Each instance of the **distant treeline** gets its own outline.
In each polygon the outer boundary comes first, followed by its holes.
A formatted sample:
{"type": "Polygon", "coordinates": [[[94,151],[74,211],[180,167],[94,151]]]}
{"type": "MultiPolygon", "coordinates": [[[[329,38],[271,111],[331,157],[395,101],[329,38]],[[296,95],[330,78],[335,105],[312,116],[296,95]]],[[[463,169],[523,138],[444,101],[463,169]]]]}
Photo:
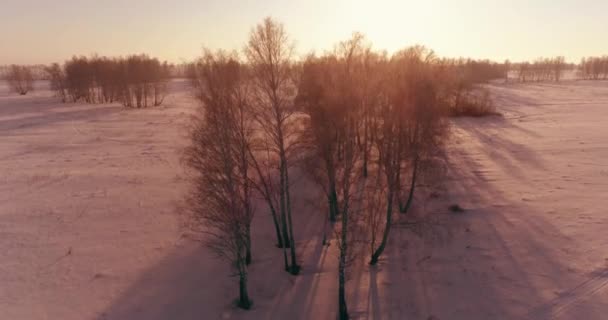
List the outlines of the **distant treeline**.
{"type": "Polygon", "coordinates": [[[582,78],[585,79],[597,80],[604,79],[602,80],[608,79],[608,56],[604,56],[600,57],[587,57],[582,59],[579,68],[580,73],[582,78]]]}
{"type": "Polygon", "coordinates": [[[89,57],[75,57],[65,62],[63,67],[56,63],[46,68],[52,90],[65,102],[107,103],[120,102],[126,107],[135,107],[140,108],[152,105],[157,106],[162,103],[167,91],[167,83],[170,76],[170,68],[167,62],[161,62],[155,58],[151,58],[144,54],[139,55],[132,55],[125,58],[89,57]]]}
{"type": "Polygon", "coordinates": [[[505,63],[505,68],[509,71],[516,73],[516,79],[521,82],[542,81],[560,81],[563,77],[564,72],[568,70],[577,71],[575,79],[590,80],[608,80],[608,56],[603,56],[596,56],[584,57],[579,64],[567,63],[562,56],[551,58],[540,58],[532,62],[522,62],[514,64],[505,63]]]}
{"type": "MultiPolygon", "coordinates": [[[[172,78],[192,78],[192,63],[170,64],[142,54],[123,57],[75,56],[63,64],[19,66],[18,65],[0,66],[0,79],[8,81],[11,91],[24,95],[34,89],[33,82],[37,80],[50,80],[51,88],[65,102],[107,103],[120,102],[127,107],[144,107],[161,104],[166,94],[168,81],[172,78]]],[[[608,80],[608,55],[584,57],[579,64],[567,63],[563,56],[513,63],[508,60],[500,63],[489,60],[479,60],[460,58],[438,58],[433,55],[436,66],[444,71],[444,75],[457,93],[454,102],[456,110],[461,102],[489,100],[483,90],[472,90],[479,84],[494,80],[502,79],[506,82],[513,80],[521,82],[557,81],[563,80],[564,71],[577,70],[576,78],[587,80],[608,80]]]]}
{"type": "Polygon", "coordinates": [[[504,63],[499,63],[488,60],[458,59],[445,59],[441,59],[441,63],[453,68],[455,72],[472,83],[483,83],[492,80],[504,78],[506,71],[504,63]]]}
{"type": "MultiPolygon", "coordinates": [[[[48,66],[53,65],[53,63],[49,64],[19,65],[20,66],[28,68],[31,72],[33,80],[49,80],[50,76],[47,71],[48,66]]],[[[191,65],[188,61],[183,63],[176,64],[172,63],[168,63],[169,70],[169,74],[170,78],[174,79],[181,78],[187,78],[187,74],[188,68],[191,65]]],[[[13,65],[0,65],[0,80],[8,80],[11,69],[13,65]]]]}
{"type": "Polygon", "coordinates": [[[523,62],[518,64],[515,69],[517,73],[517,78],[520,82],[537,81],[560,81],[564,72],[568,66],[564,57],[560,56],[552,58],[540,58],[532,62],[523,62]]]}

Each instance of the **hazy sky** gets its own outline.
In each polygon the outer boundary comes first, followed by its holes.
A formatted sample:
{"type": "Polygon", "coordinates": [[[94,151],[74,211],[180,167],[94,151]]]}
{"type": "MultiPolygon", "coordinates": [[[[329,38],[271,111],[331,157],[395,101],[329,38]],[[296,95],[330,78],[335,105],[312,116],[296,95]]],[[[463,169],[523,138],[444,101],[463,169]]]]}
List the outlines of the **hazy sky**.
{"type": "Polygon", "coordinates": [[[17,63],[29,64],[38,63],[61,62],[75,54],[123,55],[143,52],[174,62],[191,59],[199,54],[203,46],[212,48],[241,49],[246,41],[250,28],[267,16],[273,16],[284,23],[300,54],[329,49],[337,42],[349,38],[353,31],[359,31],[367,35],[376,48],[391,51],[413,44],[423,44],[433,49],[442,56],[521,60],[545,56],[565,55],[569,61],[578,61],[582,56],[608,54],[608,0],[408,0],[396,1],[326,0],[281,1],[193,0],[37,0],[0,0],[0,64],[17,63]]]}

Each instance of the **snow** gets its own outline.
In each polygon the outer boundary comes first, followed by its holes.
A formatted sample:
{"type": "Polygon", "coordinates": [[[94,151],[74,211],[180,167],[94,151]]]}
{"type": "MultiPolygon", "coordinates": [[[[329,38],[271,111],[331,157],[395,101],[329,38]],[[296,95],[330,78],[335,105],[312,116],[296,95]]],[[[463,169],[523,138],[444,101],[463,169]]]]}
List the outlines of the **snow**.
{"type": "MultiPolygon", "coordinates": [[[[196,104],[183,81],[174,81],[164,107],[126,110],[119,105],[62,104],[49,93],[44,82],[36,84],[38,90],[26,96],[9,95],[5,84],[0,82],[0,319],[334,319],[337,311],[337,247],[322,247],[323,210],[313,204],[318,198],[313,184],[296,171],[294,177],[294,227],[303,274],[293,277],[282,271],[282,252],[275,247],[269,211],[259,203],[253,229],[253,258],[249,287],[254,309],[245,312],[232,306],[239,290],[225,263],[216,259],[209,251],[185,237],[180,226],[180,203],[187,186],[179,158],[186,141],[187,124],[196,104]]],[[[608,81],[566,81],[558,83],[494,84],[488,86],[503,117],[454,119],[448,151],[448,175],[431,200],[424,190],[417,195],[413,210],[435,216],[433,225],[423,230],[422,236],[398,225],[392,231],[387,249],[378,266],[371,268],[363,261],[352,266],[347,287],[349,312],[354,319],[603,319],[608,311],[608,219],[606,215],[608,183],[608,81]],[[452,203],[466,209],[460,214],[447,210],[452,203]]]]}

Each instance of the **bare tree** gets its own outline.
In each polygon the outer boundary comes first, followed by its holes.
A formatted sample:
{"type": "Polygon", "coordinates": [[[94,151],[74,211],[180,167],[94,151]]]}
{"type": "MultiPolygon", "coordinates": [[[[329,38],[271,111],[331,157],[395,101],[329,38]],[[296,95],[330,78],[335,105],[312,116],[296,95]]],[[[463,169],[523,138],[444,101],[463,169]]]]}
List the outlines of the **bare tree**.
{"type": "Polygon", "coordinates": [[[94,85],[94,79],[93,72],[91,69],[90,64],[87,57],[78,57],[74,56],[73,58],[65,63],[64,68],[67,90],[68,94],[73,102],[83,100],[88,103],[93,103],[91,92],[94,85]]]}
{"type": "Polygon", "coordinates": [[[343,118],[339,111],[340,106],[336,99],[340,97],[336,95],[338,82],[334,79],[337,72],[336,68],[338,63],[335,57],[316,58],[312,56],[307,59],[304,65],[297,98],[298,103],[308,116],[305,133],[302,139],[312,146],[314,158],[320,160],[320,166],[316,163],[309,167],[308,171],[322,187],[327,197],[329,212],[329,220],[334,223],[338,215],[338,197],[336,189],[336,176],[338,164],[338,147],[340,132],[343,127],[343,118]]]}
{"type": "Polygon", "coordinates": [[[407,213],[412,203],[418,177],[428,172],[437,170],[436,164],[433,160],[444,145],[447,134],[448,126],[445,116],[444,103],[440,100],[436,81],[429,77],[428,73],[420,76],[413,86],[414,93],[412,103],[404,121],[406,124],[402,128],[403,137],[402,142],[403,146],[402,167],[411,168],[409,188],[405,202],[401,193],[403,189],[403,171],[400,172],[399,187],[399,205],[401,213],[407,213]]]}
{"type": "MultiPolygon", "coordinates": [[[[250,149],[249,150],[253,168],[256,174],[251,182],[253,187],[262,197],[266,203],[271,214],[277,240],[276,247],[287,249],[290,244],[287,235],[282,235],[280,227],[280,218],[277,210],[279,206],[277,197],[278,193],[277,182],[276,182],[271,149],[268,145],[266,140],[262,139],[254,139],[250,149]]],[[[285,268],[288,269],[287,257],[285,253],[285,268]]]]}
{"type": "Polygon", "coordinates": [[[382,106],[380,116],[381,128],[375,140],[376,149],[378,153],[379,174],[384,174],[384,178],[386,182],[386,205],[385,224],[382,239],[378,247],[373,252],[371,256],[370,263],[372,265],[376,264],[386,245],[392,224],[393,209],[395,198],[398,193],[399,176],[402,152],[401,147],[399,129],[399,120],[393,115],[398,111],[394,105],[387,104],[382,106]]]}
{"type": "Polygon", "coordinates": [[[358,248],[364,237],[361,205],[364,183],[361,156],[364,152],[361,143],[360,133],[364,114],[364,101],[368,92],[362,91],[370,83],[369,70],[365,60],[369,58],[369,48],[363,45],[363,35],[355,33],[352,38],[339,44],[333,53],[319,58],[312,56],[304,63],[298,98],[298,102],[303,108],[308,116],[304,140],[313,147],[312,153],[317,161],[311,161],[308,170],[320,183],[328,199],[330,221],[339,221],[334,230],[339,250],[338,279],[338,306],[340,319],[349,319],[346,297],[346,284],[350,262],[355,260],[359,252],[358,248]]]}
{"type": "Polygon", "coordinates": [[[412,201],[418,172],[421,168],[432,169],[420,165],[422,160],[427,158],[443,141],[446,134],[443,107],[447,102],[439,101],[439,97],[444,97],[448,95],[438,93],[439,81],[435,76],[436,70],[434,54],[419,47],[414,47],[395,54],[391,60],[391,73],[387,75],[389,85],[386,92],[387,104],[380,106],[379,118],[380,130],[375,142],[378,155],[379,171],[383,172],[386,185],[386,217],[382,240],[371,256],[370,264],[376,264],[386,245],[391,227],[394,203],[399,201],[402,212],[407,212],[412,201]],[[409,190],[405,204],[400,200],[400,195],[403,189],[402,172],[407,169],[411,170],[409,190]]]}
{"type": "Polygon", "coordinates": [[[33,75],[31,69],[25,66],[11,65],[9,69],[6,77],[8,81],[10,88],[15,92],[21,95],[26,95],[29,91],[33,90],[33,75]]]}
{"type": "Polygon", "coordinates": [[[254,211],[252,203],[249,173],[250,160],[248,151],[252,134],[242,78],[242,68],[235,55],[228,55],[222,52],[215,54],[207,52],[198,66],[198,75],[196,85],[197,96],[202,101],[202,114],[196,119],[192,132],[192,144],[186,149],[185,160],[193,172],[193,187],[188,200],[195,226],[208,235],[205,240],[209,247],[221,257],[227,259],[235,269],[239,279],[239,300],[238,305],[247,310],[251,305],[247,290],[247,266],[251,258],[251,247],[250,226],[254,211]]]}
{"type": "Polygon", "coordinates": [[[557,56],[559,57],[555,57],[552,61],[553,69],[553,73],[554,73],[553,77],[556,82],[560,81],[561,78],[564,70],[566,66],[565,59],[563,56],[557,56]]]}
{"type": "Polygon", "coordinates": [[[291,200],[289,176],[289,156],[296,133],[293,125],[295,110],[293,101],[296,93],[291,60],[293,53],[293,49],[283,25],[267,17],[263,22],[252,29],[245,51],[251,70],[252,92],[252,102],[255,109],[254,116],[263,132],[268,144],[277,157],[280,177],[279,182],[279,209],[281,214],[282,234],[288,236],[290,246],[291,260],[289,272],[295,275],[299,273],[300,266],[298,265],[294,232],[292,223],[291,200]]]}
{"type": "Polygon", "coordinates": [[[382,230],[383,219],[386,215],[384,210],[386,209],[387,189],[387,185],[383,175],[379,170],[374,170],[373,179],[369,179],[367,185],[366,183],[364,200],[365,219],[367,229],[370,258],[375,253],[379,241],[378,236],[382,230]]]}
{"type": "Polygon", "coordinates": [[[355,252],[353,247],[356,243],[357,238],[360,234],[359,230],[357,210],[354,204],[361,195],[356,191],[357,187],[358,177],[357,170],[359,150],[356,145],[356,131],[355,122],[348,118],[346,121],[346,134],[344,143],[343,164],[340,169],[338,176],[339,185],[338,189],[341,194],[341,216],[340,218],[341,224],[337,235],[339,252],[338,281],[338,295],[339,319],[344,320],[349,319],[345,290],[347,275],[347,267],[355,252]]]}
{"type": "Polygon", "coordinates": [[[364,137],[358,142],[363,153],[363,160],[362,167],[363,177],[368,177],[368,167],[370,160],[370,156],[371,146],[376,134],[377,130],[375,110],[378,105],[382,103],[382,88],[386,85],[384,76],[386,72],[387,60],[386,53],[376,53],[372,51],[370,47],[366,47],[363,52],[362,71],[361,96],[361,110],[362,124],[363,128],[361,134],[364,137]]]}
{"type": "Polygon", "coordinates": [[[166,61],[161,64],[155,59],[152,69],[152,74],[151,78],[153,89],[153,94],[154,106],[158,106],[163,103],[168,91],[168,80],[170,76],[170,67],[166,61]]]}
{"type": "Polygon", "coordinates": [[[48,75],[50,83],[51,90],[55,91],[57,97],[61,98],[62,102],[67,102],[67,97],[65,79],[65,75],[61,67],[56,62],[50,66],[46,67],[45,70],[48,75]]]}

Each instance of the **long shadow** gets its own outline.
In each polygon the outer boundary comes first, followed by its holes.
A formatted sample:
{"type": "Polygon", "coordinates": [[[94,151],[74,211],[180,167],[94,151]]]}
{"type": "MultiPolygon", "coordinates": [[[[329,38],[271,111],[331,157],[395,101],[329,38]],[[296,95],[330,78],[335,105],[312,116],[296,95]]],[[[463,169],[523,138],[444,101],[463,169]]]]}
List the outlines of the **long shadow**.
{"type": "MultiPolygon", "coordinates": [[[[471,208],[474,204],[468,204],[467,213],[460,216],[446,216],[444,222],[451,228],[462,229],[454,232],[449,244],[438,244],[415,240],[406,230],[396,229],[386,256],[386,265],[378,278],[383,279],[382,283],[370,283],[371,288],[381,287],[375,291],[385,291],[383,299],[389,299],[388,303],[380,301],[373,294],[370,298],[373,304],[385,304],[384,313],[387,319],[398,319],[403,315],[418,319],[499,319],[516,318],[519,314],[513,310],[529,301],[539,301],[538,294],[532,285],[524,267],[514,256],[513,250],[508,244],[510,240],[498,230],[503,228],[494,226],[505,224],[501,217],[493,217],[496,209],[490,206],[471,208]],[[405,241],[412,243],[405,252],[399,244],[405,241]],[[474,239],[477,232],[484,243],[479,243],[474,239]],[[473,230],[473,235],[463,234],[463,230],[473,230]],[[508,282],[512,287],[515,283],[519,287],[505,288],[508,282]],[[517,296],[512,295],[517,290],[517,296]]],[[[469,194],[478,192],[472,184],[467,184],[465,192],[469,194]]],[[[452,198],[458,198],[452,189],[452,198]]],[[[550,260],[550,264],[558,265],[556,261],[550,260]]],[[[524,238],[523,234],[517,233],[519,237],[524,238]]],[[[496,201],[499,195],[493,195],[496,201]]],[[[477,179],[474,175],[471,180],[477,179]]]]}
{"type": "Polygon", "coordinates": [[[367,305],[367,309],[369,317],[373,319],[380,319],[382,314],[382,310],[380,304],[380,299],[378,285],[378,281],[377,277],[378,277],[379,268],[374,267],[369,269],[370,275],[369,283],[370,283],[368,304],[367,305]]]}
{"type": "MultiPolygon", "coordinates": [[[[299,262],[302,267],[300,275],[294,277],[283,270],[282,249],[276,248],[274,234],[258,230],[272,230],[271,219],[262,203],[257,204],[259,209],[253,221],[253,262],[249,269],[249,294],[254,303],[252,310],[244,311],[236,308],[234,302],[238,294],[238,286],[237,279],[231,279],[230,266],[224,261],[218,261],[207,248],[202,247],[200,243],[187,242],[171,251],[162,261],[146,270],[99,316],[97,320],[114,319],[122,320],[133,319],[232,319],[236,318],[253,319],[286,319],[294,316],[298,319],[314,318],[319,311],[314,301],[320,293],[322,284],[337,281],[334,271],[326,268],[326,261],[335,257],[328,257],[328,250],[333,250],[333,246],[327,247],[321,245],[322,236],[320,226],[325,215],[311,212],[303,200],[294,202],[293,210],[294,214],[299,262]]],[[[309,196],[305,190],[315,190],[303,182],[297,186],[298,195],[305,198],[309,196]]]]}
{"type": "MultiPolygon", "coordinates": [[[[101,117],[117,113],[123,110],[120,106],[113,104],[100,104],[98,105],[88,105],[85,107],[80,106],[76,107],[72,110],[62,111],[53,111],[54,107],[44,108],[39,109],[44,113],[32,116],[28,116],[20,118],[16,118],[5,120],[0,120],[0,132],[7,134],[38,127],[42,127],[70,121],[93,121],[101,117]]],[[[65,105],[61,107],[69,109],[69,105],[65,105]]]]}
{"type": "MultiPolygon", "coordinates": [[[[446,185],[447,193],[441,196],[430,209],[440,218],[437,228],[448,229],[449,241],[419,238],[406,229],[398,228],[393,229],[386,255],[375,271],[370,269],[368,307],[361,317],[371,319],[400,319],[408,317],[414,319],[549,319],[572,315],[575,306],[591,317],[599,318],[592,310],[601,300],[595,293],[608,283],[605,270],[591,275],[576,272],[576,263],[566,248],[558,247],[554,244],[573,244],[574,240],[565,235],[543,214],[526,203],[509,197],[499,189],[500,183],[488,178],[484,171],[495,166],[505,169],[503,178],[515,175],[518,168],[522,168],[517,177],[523,187],[527,183],[524,167],[542,170],[545,164],[535,150],[507,139],[509,124],[502,128],[503,123],[479,121],[477,128],[467,127],[471,137],[482,146],[478,149],[493,151],[488,153],[472,154],[466,152],[452,152],[448,164],[449,177],[446,185]],[[456,202],[466,209],[463,213],[450,213],[446,207],[456,202]],[[488,130],[506,131],[503,137],[488,136],[488,130]],[[574,298],[577,294],[584,295],[584,299],[574,298]]],[[[529,187],[521,189],[532,193],[535,191],[529,187]]]]}
{"type": "MultiPolygon", "coordinates": [[[[487,130],[509,130],[509,122],[487,122],[470,129],[470,137],[480,143],[482,150],[494,149],[498,155],[486,154],[472,155],[465,152],[453,153],[448,162],[446,190],[429,210],[439,217],[439,224],[449,235],[446,240],[419,238],[405,228],[394,228],[384,257],[376,267],[358,266],[353,279],[348,282],[351,312],[355,319],[552,319],[554,315],[566,314],[574,298],[565,298],[579,293],[581,285],[587,291],[596,289],[606,277],[606,273],[600,270],[591,285],[580,284],[586,275],[577,274],[569,261],[567,252],[555,247],[555,243],[572,241],[549,221],[524,202],[516,201],[504,194],[496,183],[480,172],[495,165],[512,174],[520,165],[540,169],[545,167],[541,157],[532,149],[503,137],[488,136],[487,130]],[[456,202],[466,209],[463,213],[448,212],[447,206],[456,202]]],[[[208,251],[192,244],[176,248],[162,261],[148,270],[108,307],[98,319],[214,319],[218,318],[285,319],[335,319],[337,294],[333,283],[337,282],[335,247],[321,247],[321,223],[325,215],[313,212],[300,200],[294,202],[294,216],[303,273],[295,278],[282,271],[282,252],[274,247],[272,234],[256,234],[254,244],[254,262],[250,270],[250,294],[255,304],[251,311],[239,311],[231,304],[237,293],[237,282],[228,280],[229,272],[226,264],[212,259],[208,251]],[[328,298],[328,303],[317,303],[328,298]]],[[[269,218],[260,204],[254,230],[272,230],[269,218]]],[[[301,180],[294,192],[294,198],[307,199],[307,190],[316,188],[301,180]]],[[[595,296],[584,300],[575,300],[579,305],[590,306],[597,301],[595,296]]],[[[525,185],[525,174],[522,170],[517,178],[525,185]]]]}
{"type": "MultiPolygon", "coordinates": [[[[501,294],[496,302],[505,303],[506,308],[500,313],[530,319],[553,319],[557,314],[556,310],[564,307],[562,303],[554,303],[559,296],[577,286],[588,275],[576,274],[574,257],[568,254],[568,247],[558,247],[554,244],[573,244],[574,240],[565,235],[537,209],[532,208],[525,203],[506,199],[503,194],[494,188],[492,183],[473,174],[468,174],[481,164],[465,156],[452,170],[463,186],[458,193],[465,196],[472,193],[477,200],[469,205],[473,208],[464,219],[472,230],[484,235],[485,242],[478,248],[473,247],[469,249],[478,249],[483,253],[480,257],[503,260],[503,266],[493,265],[491,269],[502,280],[493,284],[495,287],[501,284],[514,287],[508,290],[497,287],[501,294]]],[[[580,302],[584,309],[591,309],[592,300],[580,302]]],[[[496,303],[492,303],[492,308],[495,309],[496,303]]],[[[476,259],[477,265],[483,265],[476,259]]]]}
{"type": "Polygon", "coordinates": [[[337,281],[337,262],[335,250],[337,250],[335,243],[330,242],[329,246],[322,245],[324,219],[327,219],[326,211],[316,212],[320,208],[315,209],[308,204],[314,202],[319,196],[316,191],[316,186],[309,180],[302,177],[303,172],[294,169],[292,174],[297,184],[294,189],[293,212],[298,214],[294,216],[294,231],[298,240],[298,254],[302,268],[301,272],[297,277],[287,276],[290,281],[280,283],[278,287],[275,283],[269,283],[269,289],[275,287],[273,297],[264,304],[260,314],[252,315],[252,318],[269,319],[313,319],[329,314],[336,314],[332,303],[330,311],[322,308],[328,304],[319,304],[319,297],[328,296],[331,301],[337,300],[337,292],[333,293],[334,285],[337,281]]]}
{"type": "Polygon", "coordinates": [[[187,243],[180,247],[176,248],[159,263],[141,275],[134,285],[121,294],[120,298],[112,303],[110,308],[100,314],[98,319],[151,319],[200,319],[205,318],[214,319],[221,318],[221,306],[230,303],[232,297],[221,296],[223,286],[230,285],[231,281],[223,281],[229,276],[224,265],[220,263],[209,263],[208,254],[198,243],[187,243]]]}
{"type": "MultiPolygon", "coordinates": [[[[541,156],[532,148],[524,144],[514,142],[509,136],[518,132],[522,132],[527,136],[527,140],[534,139],[541,139],[541,136],[529,130],[525,129],[513,124],[509,121],[504,119],[481,119],[481,121],[474,121],[480,119],[460,119],[456,126],[470,138],[475,139],[482,147],[479,149],[486,154],[489,159],[522,180],[526,180],[528,177],[522,168],[527,167],[531,167],[536,170],[546,170],[545,165],[541,156]]],[[[482,166],[477,166],[476,171],[482,166]]]]}
{"type": "Polygon", "coordinates": [[[495,104],[503,107],[506,106],[526,106],[533,105],[537,104],[540,100],[533,97],[516,94],[513,92],[522,91],[530,88],[523,87],[517,83],[517,87],[513,88],[512,85],[492,85],[492,99],[495,104]]]}
{"type": "MultiPolygon", "coordinates": [[[[498,116],[494,117],[490,117],[484,120],[483,127],[495,130],[500,129],[505,130],[512,130],[520,132],[530,138],[540,138],[543,136],[538,133],[532,130],[523,127],[504,117],[498,116]]],[[[471,123],[475,123],[474,119],[470,119],[471,123]]]]}

